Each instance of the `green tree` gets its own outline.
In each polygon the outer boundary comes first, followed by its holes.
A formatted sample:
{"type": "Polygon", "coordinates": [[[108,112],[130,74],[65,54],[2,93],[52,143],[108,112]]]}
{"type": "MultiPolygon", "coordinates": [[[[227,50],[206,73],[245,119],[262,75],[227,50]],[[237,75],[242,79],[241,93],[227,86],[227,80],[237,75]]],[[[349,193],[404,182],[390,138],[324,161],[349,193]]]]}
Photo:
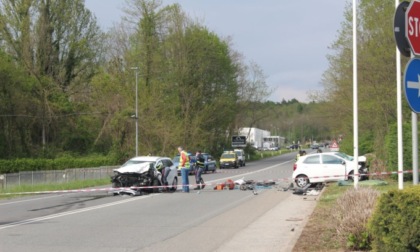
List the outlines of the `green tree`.
{"type": "Polygon", "coordinates": [[[36,119],[32,123],[31,138],[22,143],[27,145],[31,144],[45,147],[47,142],[57,143],[60,148],[60,144],[68,142],[63,131],[71,132],[70,127],[80,123],[82,119],[78,117],[65,117],[66,121],[56,119],[64,119],[63,114],[78,114],[84,107],[83,103],[89,90],[89,81],[94,74],[101,52],[100,41],[102,37],[94,17],[84,6],[84,0],[29,0],[15,1],[1,0],[0,5],[0,37],[6,51],[32,76],[37,80],[31,91],[32,95],[35,99],[31,111],[26,111],[36,119]]]}
{"type": "MultiPolygon", "coordinates": [[[[358,48],[358,88],[359,142],[364,151],[374,151],[380,159],[387,159],[387,152],[385,146],[385,137],[390,131],[390,125],[396,121],[396,106],[395,47],[392,26],[395,9],[394,3],[375,0],[363,0],[358,2],[358,25],[357,30],[358,38],[357,42],[358,48]]],[[[324,73],[323,80],[325,92],[324,100],[327,101],[324,112],[328,117],[328,122],[336,132],[345,135],[344,141],[350,146],[352,142],[353,128],[353,105],[352,99],[353,95],[352,82],[353,78],[352,63],[352,10],[349,3],[344,12],[345,19],[336,41],[332,44],[331,48],[335,53],[328,56],[330,64],[329,69],[324,73]]]]}

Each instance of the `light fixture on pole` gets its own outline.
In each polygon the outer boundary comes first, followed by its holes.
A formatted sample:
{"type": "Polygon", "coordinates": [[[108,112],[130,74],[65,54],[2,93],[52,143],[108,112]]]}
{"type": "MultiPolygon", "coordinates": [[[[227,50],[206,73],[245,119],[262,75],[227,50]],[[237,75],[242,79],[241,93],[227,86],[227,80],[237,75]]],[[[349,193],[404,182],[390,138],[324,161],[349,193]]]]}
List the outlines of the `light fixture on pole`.
{"type": "Polygon", "coordinates": [[[136,86],[135,93],[135,119],[136,131],[135,142],[136,152],[136,156],[138,156],[138,72],[139,68],[137,67],[131,67],[132,70],[135,70],[135,82],[136,86]]]}

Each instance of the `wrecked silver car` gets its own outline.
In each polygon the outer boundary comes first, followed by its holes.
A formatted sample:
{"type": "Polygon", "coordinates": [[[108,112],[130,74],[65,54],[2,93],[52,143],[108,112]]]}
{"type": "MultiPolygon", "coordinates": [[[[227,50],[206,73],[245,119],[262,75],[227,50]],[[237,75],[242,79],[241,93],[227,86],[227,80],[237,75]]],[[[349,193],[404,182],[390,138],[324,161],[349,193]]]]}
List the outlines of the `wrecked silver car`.
{"type": "Polygon", "coordinates": [[[111,178],[112,186],[114,195],[122,194],[137,195],[141,195],[144,193],[155,193],[165,191],[176,191],[178,181],[176,168],[171,159],[167,157],[147,156],[139,156],[129,160],[119,168],[114,170],[114,174],[111,178]]]}

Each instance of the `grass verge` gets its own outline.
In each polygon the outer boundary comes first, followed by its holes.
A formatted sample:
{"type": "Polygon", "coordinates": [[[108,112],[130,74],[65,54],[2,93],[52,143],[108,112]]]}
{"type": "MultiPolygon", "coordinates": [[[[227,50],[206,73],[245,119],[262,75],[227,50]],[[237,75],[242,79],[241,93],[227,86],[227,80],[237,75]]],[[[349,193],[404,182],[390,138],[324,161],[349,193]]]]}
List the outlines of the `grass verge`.
{"type": "MultiPolygon", "coordinates": [[[[316,206],[294,248],[292,252],[299,252],[303,251],[307,252],[316,251],[349,251],[346,247],[346,241],[341,238],[337,233],[336,229],[339,224],[332,216],[335,204],[340,196],[349,189],[353,188],[353,186],[340,186],[336,183],[329,183],[325,188],[316,206]]],[[[389,191],[389,190],[398,188],[398,182],[394,181],[386,181],[387,185],[379,185],[375,186],[370,183],[363,184],[361,181],[360,187],[365,186],[370,187],[381,192],[381,193],[389,191]]],[[[412,186],[412,183],[407,182],[403,184],[405,188],[412,186]]]]}
{"type": "Polygon", "coordinates": [[[18,197],[33,194],[37,192],[56,191],[63,190],[68,190],[81,189],[102,186],[110,184],[110,178],[103,178],[105,179],[93,180],[83,180],[57,184],[47,184],[25,185],[17,186],[6,190],[0,189],[0,199],[4,199],[18,197]]]}

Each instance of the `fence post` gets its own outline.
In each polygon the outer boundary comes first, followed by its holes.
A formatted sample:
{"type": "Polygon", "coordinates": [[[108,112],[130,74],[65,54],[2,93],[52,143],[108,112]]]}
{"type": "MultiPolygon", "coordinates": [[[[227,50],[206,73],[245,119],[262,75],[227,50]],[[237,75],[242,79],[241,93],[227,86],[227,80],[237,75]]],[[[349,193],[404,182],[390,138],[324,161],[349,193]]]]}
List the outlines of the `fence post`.
{"type": "Polygon", "coordinates": [[[4,183],[5,177],[2,173],[2,175],[0,175],[1,187],[2,190],[4,190],[4,183]]]}

